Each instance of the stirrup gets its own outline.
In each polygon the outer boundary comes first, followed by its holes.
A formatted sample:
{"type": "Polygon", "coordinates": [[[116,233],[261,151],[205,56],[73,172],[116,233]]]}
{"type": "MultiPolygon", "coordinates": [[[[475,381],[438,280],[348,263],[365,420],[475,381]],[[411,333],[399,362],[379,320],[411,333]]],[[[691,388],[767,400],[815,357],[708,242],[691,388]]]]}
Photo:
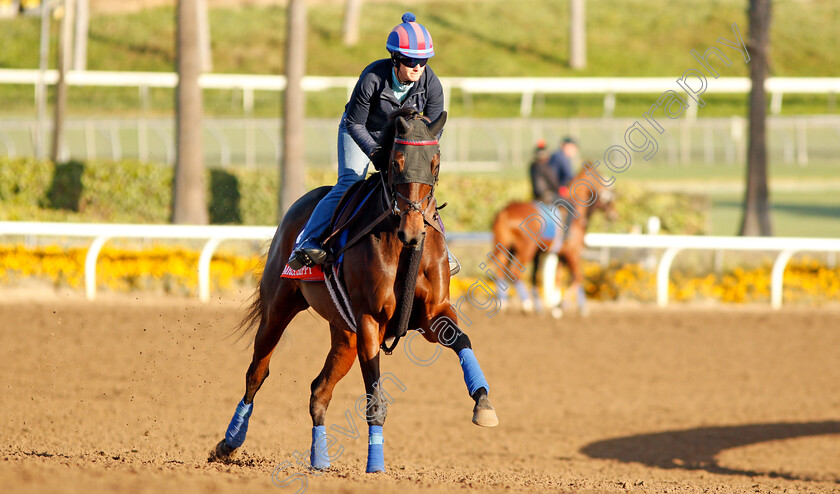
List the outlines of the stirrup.
{"type": "Polygon", "coordinates": [[[461,264],[460,263],[449,250],[447,246],[448,259],[450,270],[450,278],[456,275],[460,272],[461,268],[461,264]]]}
{"type": "Polygon", "coordinates": [[[323,264],[327,257],[327,252],[323,249],[319,247],[313,248],[299,248],[295,250],[289,258],[288,265],[291,269],[296,270],[300,269],[303,267],[312,267],[317,264],[323,264]]]}

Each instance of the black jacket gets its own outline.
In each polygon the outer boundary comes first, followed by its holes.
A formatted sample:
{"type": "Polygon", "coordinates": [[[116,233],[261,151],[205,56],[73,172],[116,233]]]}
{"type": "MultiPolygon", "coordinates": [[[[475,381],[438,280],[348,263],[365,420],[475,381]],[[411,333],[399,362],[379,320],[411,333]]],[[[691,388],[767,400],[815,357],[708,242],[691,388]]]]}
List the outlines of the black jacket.
{"type": "Polygon", "coordinates": [[[367,66],[362,73],[345,108],[346,119],[345,124],[347,131],[364,152],[368,155],[373,151],[382,129],[387,122],[389,114],[400,108],[413,107],[433,121],[444,111],[444,99],[442,85],[428,64],[421,77],[412,87],[400,104],[391,87],[391,75],[393,68],[391,59],[382,59],[374,62],[367,66]]]}
{"type": "Polygon", "coordinates": [[[537,156],[532,163],[530,169],[531,182],[533,195],[535,200],[540,200],[548,204],[553,203],[559,196],[558,190],[561,184],[558,179],[555,169],[551,167],[547,158],[537,156]]]}

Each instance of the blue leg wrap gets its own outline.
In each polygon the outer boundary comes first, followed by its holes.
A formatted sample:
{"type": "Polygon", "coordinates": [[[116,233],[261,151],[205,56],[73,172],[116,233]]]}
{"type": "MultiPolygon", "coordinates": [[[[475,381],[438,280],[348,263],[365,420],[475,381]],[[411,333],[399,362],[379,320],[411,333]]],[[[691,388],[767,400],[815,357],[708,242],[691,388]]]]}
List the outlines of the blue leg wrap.
{"type": "Polygon", "coordinates": [[[326,446],[327,446],[325,426],[321,425],[312,427],[312,440],[310,460],[312,468],[321,470],[329,468],[330,464],[328,453],[326,446]]]}
{"type": "Polygon", "coordinates": [[[542,299],[537,288],[535,287],[532,291],[533,301],[534,299],[534,306],[537,313],[542,312],[543,309],[542,304],[542,299]]]}
{"type": "Polygon", "coordinates": [[[225,434],[225,441],[228,446],[232,448],[237,448],[241,446],[245,439],[247,431],[249,419],[253,409],[253,403],[245,405],[244,398],[238,405],[225,434]]]}
{"type": "Polygon", "coordinates": [[[483,387],[489,392],[489,385],[471,348],[464,348],[458,352],[460,363],[463,370],[465,382],[470,396],[479,389],[483,387]]]}
{"type": "Polygon", "coordinates": [[[500,301],[505,303],[508,299],[508,295],[506,290],[503,290],[501,284],[495,281],[494,285],[494,287],[500,301]]]}
{"type": "Polygon", "coordinates": [[[530,295],[527,287],[525,283],[521,278],[515,282],[514,286],[520,299],[520,300],[524,301],[530,299],[530,295]]]}
{"type": "Polygon", "coordinates": [[[366,471],[368,473],[380,472],[385,471],[384,460],[384,448],[383,450],[384,437],[382,431],[382,426],[370,425],[369,428],[369,438],[368,455],[366,471]]]}
{"type": "Polygon", "coordinates": [[[586,302],[586,295],[584,287],[582,285],[578,287],[578,304],[579,308],[581,311],[585,310],[586,302]]]}

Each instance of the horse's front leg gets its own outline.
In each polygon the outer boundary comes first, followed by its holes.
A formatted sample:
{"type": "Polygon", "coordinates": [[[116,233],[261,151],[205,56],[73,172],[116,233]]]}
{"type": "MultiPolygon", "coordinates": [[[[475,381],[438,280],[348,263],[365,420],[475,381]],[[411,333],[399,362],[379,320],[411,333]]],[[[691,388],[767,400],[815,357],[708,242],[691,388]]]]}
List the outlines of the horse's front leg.
{"type": "Polygon", "coordinates": [[[325,426],[325,415],[335,386],[348,372],[356,358],[356,335],[345,331],[337,325],[331,324],[331,347],[322,370],[312,383],[309,409],[312,420],[312,441],[310,453],[310,461],[312,467],[319,470],[329,468],[331,459],[328,449],[329,445],[328,437],[325,426]]]}
{"type": "Polygon", "coordinates": [[[579,314],[583,316],[588,316],[588,309],[586,303],[586,296],[585,292],[583,271],[582,266],[582,262],[579,255],[572,254],[568,256],[568,263],[572,281],[568,289],[569,293],[574,293],[577,301],[579,314]]]}
{"type": "MultiPolygon", "coordinates": [[[[500,423],[488,396],[489,385],[473,352],[470,339],[457,325],[457,315],[451,305],[446,303],[441,311],[435,311],[438,315],[427,319],[426,323],[422,325],[420,331],[429,342],[441,344],[453,350],[458,357],[463,373],[466,386],[469,394],[475,403],[472,420],[474,424],[485,427],[493,427],[500,423]]],[[[410,340],[405,343],[406,352],[411,353],[410,340]]],[[[412,355],[408,355],[411,360],[412,355]]]]}
{"type": "Polygon", "coordinates": [[[380,346],[384,327],[369,314],[364,314],[358,320],[360,321],[357,338],[357,351],[365,385],[367,402],[366,413],[366,418],[369,428],[369,440],[366,473],[384,472],[384,444],[383,427],[387,413],[387,404],[379,385],[380,374],[379,363],[380,346]]]}

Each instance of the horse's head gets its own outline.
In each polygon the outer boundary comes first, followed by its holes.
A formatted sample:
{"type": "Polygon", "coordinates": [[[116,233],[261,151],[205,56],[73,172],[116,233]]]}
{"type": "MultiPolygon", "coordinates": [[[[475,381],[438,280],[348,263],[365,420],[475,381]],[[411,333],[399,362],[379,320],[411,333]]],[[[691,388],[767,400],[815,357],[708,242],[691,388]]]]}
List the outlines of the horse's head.
{"type": "Polygon", "coordinates": [[[425,232],[424,218],[434,206],[434,187],[438,178],[440,159],[440,150],[437,138],[448,116],[444,111],[433,123],[418,113],[413,112],[406,115],[398,115],[394,120],[394,138],[386,173],[388,188],[393,201],[394,210],[400,217],[398,237],[403,244],[413,246],[421,241],[425,232]]]}
{"type": "Polygon", "coordinates": [[[587,217],[596,210],[603,211],[609,221],[614,221],[619,217],[615,205],[615,193],[611,186],[605,185],[600,179],[588,176],[586,172],[587,168],[586,163],[581,171],[570,184],[570,191],[576,204],[585,206],[587,217]]]}

